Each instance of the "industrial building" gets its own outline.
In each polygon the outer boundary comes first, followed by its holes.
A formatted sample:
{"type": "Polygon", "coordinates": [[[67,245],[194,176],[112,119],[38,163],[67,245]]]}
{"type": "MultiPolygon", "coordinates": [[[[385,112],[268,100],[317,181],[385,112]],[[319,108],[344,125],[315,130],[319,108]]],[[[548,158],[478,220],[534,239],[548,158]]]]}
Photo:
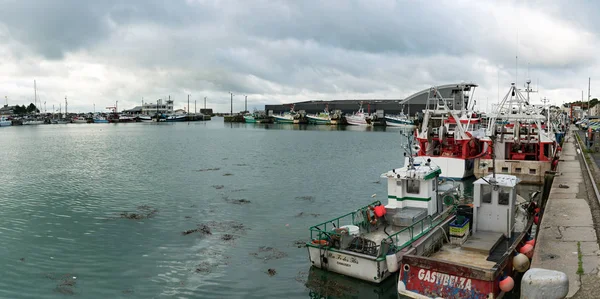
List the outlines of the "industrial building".
{"type": "MultiPolygon", "coordinates": [[[[399,114],[403,108],[405,114],[410,113],[411,118],[418,112],[422,112],[426,107],[428,95],[431,89],[428,88],[402,99],[356,99],[323,101],[309,101],[285,104],[265,105],[265,111],[269,114],[280,114],[284,112],[290,111],[291,106],[294,105],[294,111],[304,111],[309,114],[317,113],[323,111],[327,107],[330,111],[341,110],[343,114],[356,112],[362,102],[364,111],[372,113],[399,114]]],[[[472,88],[478,86],[471,83],[459,83],[457,84],[449,84],[436,86],[439,92],[443,98],[460,98],[462,86],[464,86],[464,91],[468,96],[472,88]]]]}

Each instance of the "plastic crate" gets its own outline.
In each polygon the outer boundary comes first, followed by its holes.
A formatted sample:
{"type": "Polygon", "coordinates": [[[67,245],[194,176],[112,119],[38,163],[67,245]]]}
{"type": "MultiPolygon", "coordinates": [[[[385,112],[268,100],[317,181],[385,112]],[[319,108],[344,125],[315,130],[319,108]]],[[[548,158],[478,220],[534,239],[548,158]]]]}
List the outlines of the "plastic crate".
{"type": "Polygon", "coordinates": [[[454,221],[450,223],[450,236],[457,237],[461,238],[462,237],[468,234],[470,225],[469,223],[469,219],[467,217],[464,222],[461,224],[457,224],[455,219],[454,221]]]}

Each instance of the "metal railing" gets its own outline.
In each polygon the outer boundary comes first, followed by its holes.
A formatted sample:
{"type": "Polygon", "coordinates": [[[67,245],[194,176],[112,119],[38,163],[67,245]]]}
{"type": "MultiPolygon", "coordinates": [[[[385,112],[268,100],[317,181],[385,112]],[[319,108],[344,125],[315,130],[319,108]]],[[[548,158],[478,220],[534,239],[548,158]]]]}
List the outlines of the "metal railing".
{"type": "Polygon", "coordinates": [[[334,229],[344,225],[356,225],[356,226],[369,228],[367,224],[367,220],[362,213],[367,210],[368,210],[369,206],[374,206],[381,205],[381,202],[378,200],[369,204],[354,211],[318,224],[310,227],[310,236],[311,240],[320,240],[327,239],[334,235],[339,236],[341,234],[336,233],[334,229]],[[356,216],[360,215],[360,217],[356,216]]]}

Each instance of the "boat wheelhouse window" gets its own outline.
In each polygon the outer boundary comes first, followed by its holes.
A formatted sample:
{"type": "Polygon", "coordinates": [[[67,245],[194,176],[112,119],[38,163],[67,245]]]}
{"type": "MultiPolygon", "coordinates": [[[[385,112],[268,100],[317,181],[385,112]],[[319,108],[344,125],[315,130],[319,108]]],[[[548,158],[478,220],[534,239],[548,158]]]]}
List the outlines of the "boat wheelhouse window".
{"type": "Polygon", "coordinates": [[[435,191],[436,189],[436,187],[438,183],[437,179],[434,179],[432,182],[432,191],[435,191]]]}
{"type": "Polygon", "coordinates": [[[482,203],[491,203],[492,201],[492,187],[489,185],[482,185],[482,190],[481,188],[482,196],[482,203]]]}
{"type": "Polygon", "coordinates": [[[407,187],[406,192],[412,194],[419,194],[420,181],[418,180],[407,180],[407,187]]]}
{"type": "Polygon", "coordinates": [[[403,181],[399,180],[397,182],[396,180],[397,186],[402,186],[403,181]]]}
{"type": "Polygon", "coordinates": [[[551,155],[549,154],[550,148],[550,144],[543,144],[543,148],[544,154],[545,157],[549,157],[551,155]]]}
{"type": "Polygon", "coordinates": [[[517,173],[521,173],[522,172],[522,168],[515,168],[515,172],[517,173]]]}
{"type": "Polygon", "coordinates": [[[502,167],[502,172],[507,173],[508,173],[508,167],[502,167]]]}
{"type": "Polygon", "coordinates": [[[529,174],[534,174],[535,176],[536,172],[536,169],[530,169],[529,172],[529,174]]]}
{"type": "Polygon", "coordinates": [[[509,203],[510,190],[509,188],[501,187],[498,194],[498,204],[501,205],[508,205],[509,203]]]}

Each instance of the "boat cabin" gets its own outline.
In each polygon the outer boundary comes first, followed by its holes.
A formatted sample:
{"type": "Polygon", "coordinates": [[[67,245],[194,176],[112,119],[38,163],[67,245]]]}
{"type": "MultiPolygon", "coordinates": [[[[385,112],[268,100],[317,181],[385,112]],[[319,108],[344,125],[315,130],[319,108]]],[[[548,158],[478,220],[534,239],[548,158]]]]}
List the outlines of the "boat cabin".
{"type": "Polygon", "coordinates": [[[512,230],[515,225],[515,214],[516,186],[520,180],[515,176],[499,174],[495,175],[489,175],[474,182],[473,224],[472,225],[473,234],[480,232],[496,232],[504,234],[508,238],[512,238],[512,230]]]}
{"type": "Polygon", "coordinates": [[[388,203],[385,207],[391,215],[399,214],[406,214],[411,212],[419,214],[417,218],[429,216],[441,213],[444,208],[440,198],[438,198],[438,178],[441,173],[440,168],[424,158],[417,157],[412,164],[404,167],[391,170],[381,176],[388,179],[388,203]]]}

